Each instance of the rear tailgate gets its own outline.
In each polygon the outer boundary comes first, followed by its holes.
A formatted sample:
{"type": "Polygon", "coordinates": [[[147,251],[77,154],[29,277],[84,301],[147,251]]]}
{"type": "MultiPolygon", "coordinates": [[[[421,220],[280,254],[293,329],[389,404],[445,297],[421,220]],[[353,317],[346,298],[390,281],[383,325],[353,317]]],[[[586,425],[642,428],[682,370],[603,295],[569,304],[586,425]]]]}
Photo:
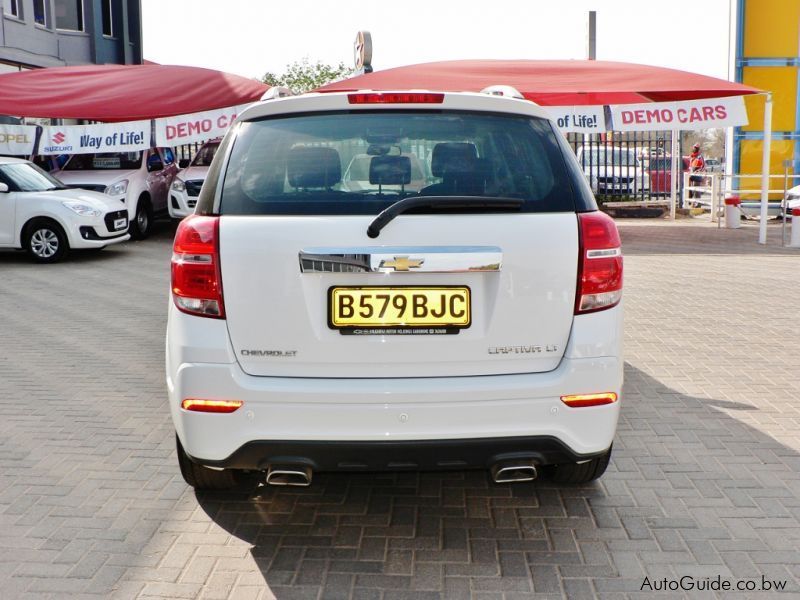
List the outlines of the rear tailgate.
{"type": "Polygon", "coordinates": [[[346,377],[421,377],[546,372],[558,367],[569,337],[574,309],[578,255],[577,219],[574,212],[538,214],[502,214],[402,215],[382,231],[378,243],[365,235],[371,217],[359,216],[318,217],[308,216],[222,216],[220,227],[220,258],[229,334],[239,362],[245,372],[258,376],[346,377]],[[408,288],[433,289],[431,304],[439,306],[441,288],[469,296],[468,326],[458,328],[393,326],[390,332],[376,333],[368,328],[334,329],[331,322],[331,288],[341,288],[346,292],[363,287],[382,289],[366,291],[389,293],[408,288]],[[337,266],[332,263],[301,261],[301,254],[348,255],[353,265],[337,266]]]}

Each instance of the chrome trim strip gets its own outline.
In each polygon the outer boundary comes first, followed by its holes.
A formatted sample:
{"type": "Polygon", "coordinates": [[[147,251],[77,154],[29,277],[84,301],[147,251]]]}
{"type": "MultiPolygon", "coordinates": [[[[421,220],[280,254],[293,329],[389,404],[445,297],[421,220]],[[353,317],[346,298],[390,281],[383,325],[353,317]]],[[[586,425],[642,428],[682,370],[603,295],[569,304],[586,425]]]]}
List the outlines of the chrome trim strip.
{"type": "Polygon", "coordinates": [[[503,252],[498,246],[360,246],[358,247],[312,247],[304,249],[298,254],[301,273],[332,273],[355,272],[378,273],[427,273],[500,272],[502,265],[503,252]]]}

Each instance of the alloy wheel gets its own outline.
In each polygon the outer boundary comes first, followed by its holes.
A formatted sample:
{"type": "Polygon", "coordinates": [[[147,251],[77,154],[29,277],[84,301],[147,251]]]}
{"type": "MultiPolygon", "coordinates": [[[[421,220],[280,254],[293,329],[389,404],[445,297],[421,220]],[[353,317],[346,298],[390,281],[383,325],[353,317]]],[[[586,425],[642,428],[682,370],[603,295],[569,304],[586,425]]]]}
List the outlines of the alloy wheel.
{"type": "Polygon", "coordinates": [[[32,251],[37,257],[44,258],[51,258],[58,252],[59,246],[59,239],[55,232],[50,229],[44,228],[36,230],[31,237],[30,246],[32,251]]]}

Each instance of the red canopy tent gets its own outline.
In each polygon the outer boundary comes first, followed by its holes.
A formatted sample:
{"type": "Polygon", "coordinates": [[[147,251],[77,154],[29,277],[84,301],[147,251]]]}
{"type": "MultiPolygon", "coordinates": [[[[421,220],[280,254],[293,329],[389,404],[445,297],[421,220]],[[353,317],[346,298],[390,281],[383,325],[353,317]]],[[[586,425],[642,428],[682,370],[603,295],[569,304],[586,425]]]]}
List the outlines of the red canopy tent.
{"type": "Polygon", "coordinates": [[[196,67],[147,64],[143,65],[94,65],[37,69],[0,75],[0,114],[27,117],[66,118],[112,122],[131,121],[180,115],[234,106],[258,100],[269,87],[257,81],[227,73],[196,67]]]}
{"type": "Polygon", "coordinates": [[[508,85],[517,89],[525,98],[544,106],[595,105],[677,101],[747,95],[761,92],[756,88],[711,77],[673,69],[620,62],[576,60],[458,60],[405,66],[362,75],[323,86],[316,91],[349,91],[357,89],[387,90],[392,89],[426,89],[444,91],[479,91],[491,85],[508,85]]]}
{"type": "MultiPolygon", "coordinates": [[[[381,91],[407,89],[423,89],[439,91],[467,91],[478,92],[490,86],[501,85],[512,86],[527,99],[543,106],[611,105],[651,102],[674,102],[759,94],[762,90],[741,84],[680,70],[621,62],[582,60],[458,60],[404,66],[361,75],[323,86],[317,92],[352,91],[362,89],[381,91]]],[[[771,94],[766,93],[764,151],[762,169],[761,210],[762,220],[759,241],[766,244],[766,226],[771,120],[771,94]]],[[[677,156],[673,156],[672,181],[677,179],[677,156]]],[[[673,210],[675,203],[675,190],[671,193],[673,210]]],[[[678,134],[673,131],[673,147],[678,134]]]]}

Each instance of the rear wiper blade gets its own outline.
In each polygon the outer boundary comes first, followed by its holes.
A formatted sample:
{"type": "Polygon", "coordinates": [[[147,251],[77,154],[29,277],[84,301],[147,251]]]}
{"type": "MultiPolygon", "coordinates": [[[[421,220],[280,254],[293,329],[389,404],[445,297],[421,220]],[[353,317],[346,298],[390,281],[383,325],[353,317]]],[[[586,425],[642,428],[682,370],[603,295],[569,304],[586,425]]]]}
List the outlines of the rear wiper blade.
{"type": "Polygon", "coordinates": [[[411,209],[422,207],[437,209],[485,208],[489,210],[518,209],[523,205],[524,200],[515,198],[468,196],[416,196],[402,199],[394,203],[377,215],[367,228],[367,235],[371,238],[376,238],[382,229],[397,216],[411,209]]]}

